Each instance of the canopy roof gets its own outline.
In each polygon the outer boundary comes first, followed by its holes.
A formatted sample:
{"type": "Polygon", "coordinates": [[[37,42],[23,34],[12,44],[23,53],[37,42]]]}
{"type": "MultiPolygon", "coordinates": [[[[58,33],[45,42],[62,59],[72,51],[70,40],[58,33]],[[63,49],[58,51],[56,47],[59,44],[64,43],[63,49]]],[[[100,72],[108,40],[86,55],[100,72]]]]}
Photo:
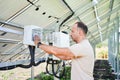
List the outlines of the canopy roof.
{"type": "MultiPolygon", "coordinates": [[[[93,45],[95,45],[100,42],[107,39],[114,29],[115,26],[120,24],[120,20],[119,22],[120,16],[120,0],[74,0],[10,0],[0,0],[0,46],[0,60],[1,62],[14,61],[21,59],[25,59],[29,58],[29,54],[25,54],[25,53],[29,53],[27,48],[22,44],[23,36],[23,32],[24,26],[29,25],[34,25],[49,29],[54,29],[57,31],[65,31],[70,32],[70,29],[73,24],[77,21],[81,21],[85,23],[88,26],[89,30],[87,37],[93,45]]],[[[41,53],[40,55],[38,50],[38,54],[36,54],[37,57],[41,57],[41,53]]]]}

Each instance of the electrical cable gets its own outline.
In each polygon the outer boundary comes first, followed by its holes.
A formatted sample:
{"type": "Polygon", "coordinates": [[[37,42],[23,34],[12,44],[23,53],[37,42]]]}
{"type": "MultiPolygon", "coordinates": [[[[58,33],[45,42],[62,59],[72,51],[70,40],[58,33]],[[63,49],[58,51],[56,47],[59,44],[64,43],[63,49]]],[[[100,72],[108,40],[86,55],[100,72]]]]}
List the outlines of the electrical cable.
{"type": "Polygon", "coordinates": [[[54,62],[52,65],[52,71],[54,76],[58,78],[62,78],[64,76],[65,72],[65,62],[63,62],[62,69],[63,67],[63,72],[60,73],[63,73],[58,75],[60,76],[56,75],[59,73],[57,72],[55,72],[54,67],[54,62]]]}
{"type": "Polygon", "coordinates": [[[10,66],[0,67],[0,70],[9,70],[13,69],[17,67],[25,68],[29,68],[33,66],[31,65],[36,66],[37,66],[41,63],[45,62],[45,58],[42,59],[36,63],[35,62],[35,46],[29,46],[31,45],[28,46],[29,48],[31,58],[30,63],[29,65],[25,65],[21,64],[15,65],[10,66]]]}
{"type": "Polygon", "coordinates": [[[28,47],[29,49],[31,58],[30,63],[29,65],[24,65],[22,64],[18,66],[24,68],[28,68],[32,67],[32,66],[34,62],[34,55],[33,50],[36,48],[33,46],[29,45],[28,47]]]}
{"type": "Polygon", "coordinates": [[[65,18],[62,22],[59,27],[59,32],[60,30],[62,25],[69,19],[74,15],[74,12],[70,7],[65,1],[66,0],[62,0],[63,2],[68,8],[71,12],[71,14],[65,18]]]}
{"type": "Polygon", "coordinates": [[[65,62],[61,60],[60,61],[58,60],[53,60],[52,58],[48,58],[46,68],[46,72],[49,74],[58,78],[62,78],[64,76],[65,72],[65,62]],[[63,70],[62,74],[59,74],[59,77],[57,74],[59,73],[60,67],[56,69],[56,72],[54,69],[55,67],[53,66],[57,66],[56,65],[61,63],[62,62],[63,62],[62,66],[63,70]],[[52,73],[50,73],[50,71],[48,69],[48,65],[52,65],[52,73]]]}

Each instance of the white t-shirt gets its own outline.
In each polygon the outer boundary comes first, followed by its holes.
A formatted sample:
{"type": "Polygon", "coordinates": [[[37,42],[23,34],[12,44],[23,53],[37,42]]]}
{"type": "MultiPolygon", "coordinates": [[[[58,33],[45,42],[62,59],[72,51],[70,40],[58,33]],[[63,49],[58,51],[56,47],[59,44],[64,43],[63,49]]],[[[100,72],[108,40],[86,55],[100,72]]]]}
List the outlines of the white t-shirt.
{"type": "Polygon", "coordinates": [[[74,59],[72,60],[71,75],[71,80],[94,80],[93,75],[94,61],[94,54],[93,49],[88,40],[86,39],[84,39],[84,40],[77,44],[75,44],[70,47],[69,48],[74,55],[77,56],[83,56],[80,58],[74,59]]]}

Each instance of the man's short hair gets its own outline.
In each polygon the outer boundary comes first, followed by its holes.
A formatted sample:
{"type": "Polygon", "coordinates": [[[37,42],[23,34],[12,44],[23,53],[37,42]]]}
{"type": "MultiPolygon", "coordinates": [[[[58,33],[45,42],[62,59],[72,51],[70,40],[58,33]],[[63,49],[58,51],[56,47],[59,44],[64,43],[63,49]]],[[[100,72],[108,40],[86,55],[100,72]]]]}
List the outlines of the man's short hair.
{"type": "Polygon", "coordinates": [[[88,31],[88,27],[82,22],[76,22],[76,23],[79,29],[80,27],[84,32],[86,35],[88,31]]]}

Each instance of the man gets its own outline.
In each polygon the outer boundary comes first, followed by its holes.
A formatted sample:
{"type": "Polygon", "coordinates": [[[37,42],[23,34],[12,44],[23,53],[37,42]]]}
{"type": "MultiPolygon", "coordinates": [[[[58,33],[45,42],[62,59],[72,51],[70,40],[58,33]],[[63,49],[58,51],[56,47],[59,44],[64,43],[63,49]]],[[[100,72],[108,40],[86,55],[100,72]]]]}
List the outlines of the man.
{"type": "Polygon", "coordinates": [[[72,60],[71,73],[71,80],[94,80],[93,77],[94,60],[94,55],[93,50],[89,42],[86,38],[86,36],[88,29],[86,25],[84,23],[80,22],[76,22],[72,28],[71,33],[71,37],[73,40],[74,41],[77,43],[73,45],[68,48],[61,48],[53,46],[48,46],[50,45],[43,44],[40,42],[40,38],[37,36],[34,37],[35,41],[34,40],[35,45],[36,45],[47,53],[50,54],[52,54],[59,58],[63,60],[72,60]]]}

